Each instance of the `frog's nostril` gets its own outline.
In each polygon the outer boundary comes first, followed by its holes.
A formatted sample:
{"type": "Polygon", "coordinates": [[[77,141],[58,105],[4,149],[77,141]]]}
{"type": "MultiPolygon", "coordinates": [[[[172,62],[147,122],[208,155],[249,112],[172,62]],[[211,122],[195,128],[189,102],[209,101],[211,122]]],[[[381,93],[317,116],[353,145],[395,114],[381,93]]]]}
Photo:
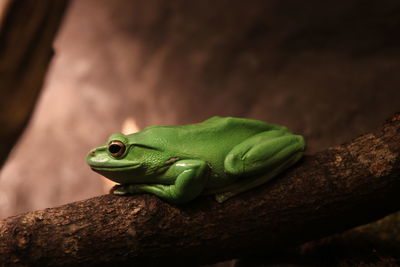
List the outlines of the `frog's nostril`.
{"type": "Polygon", "coordinates": [[[96,154],[95,150],[91,150],[93,151],[90,151],[90,155],[93,156],[96,154]]]}

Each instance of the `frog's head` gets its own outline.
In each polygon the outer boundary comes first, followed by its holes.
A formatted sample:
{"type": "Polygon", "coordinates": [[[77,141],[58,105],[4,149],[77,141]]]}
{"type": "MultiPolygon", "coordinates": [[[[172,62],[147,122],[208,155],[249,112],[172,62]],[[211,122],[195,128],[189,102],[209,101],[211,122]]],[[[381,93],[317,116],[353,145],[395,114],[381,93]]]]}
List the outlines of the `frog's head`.
{"type": "Polygon", "coordinates": [[[148,166],[147,159],[155,151],[153,148],[139,145],[130,141],[129,136],[119,133],[117,133],[110,136],[107,143],[91,150],[87,155],[86,160],[89,166],[95,171],[115,182],[123,184],[132,183],[142,183],[148,180],[152,168],[148,166]]]}

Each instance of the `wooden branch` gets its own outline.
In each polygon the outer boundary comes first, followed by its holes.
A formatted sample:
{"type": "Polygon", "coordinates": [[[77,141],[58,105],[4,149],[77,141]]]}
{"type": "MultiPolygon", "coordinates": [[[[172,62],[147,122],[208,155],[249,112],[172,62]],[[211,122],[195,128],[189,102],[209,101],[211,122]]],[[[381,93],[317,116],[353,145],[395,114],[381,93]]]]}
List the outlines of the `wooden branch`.
{"type": "MultiPolygon", "coordinates": [[[[15,264],[57,265],[114,263],[153,264],[177,261],[193,264],[197,262],[213,262],[224,259],[241,257],[257,251],[267,252],[296,245],[375,220],[400,209],[400,133],[400,114],[396,114],[383,126],[374,132],[362,136],[344,145],[333,147],[312,156],[308,156],[296,166],[271,183],[233,198],[222,204],[218,204],[210,197],[204,197],[184,206],[172,206],[151,195],[140,195],[125,197],[106,195],[54,208],[31,212],[8,218],[0,222],[0,262],[6,265],[15,264]]],[[[81,186],[85,186],[84,178],[81,186]]]]}
{"type": "Polygon", "coordinates": [[[0,6],[0,90],[1,94],[0,101],[0,124],[2,128],[0,132],[0,166],[6,158],[13,146],[24,129],[31,115],[42,85],[51,58],[53,54],[52,44],[61,21],[62,16],[67,4],[67,0],[43,0],[39,1],[31,0],[4,0],[0,6]]]}

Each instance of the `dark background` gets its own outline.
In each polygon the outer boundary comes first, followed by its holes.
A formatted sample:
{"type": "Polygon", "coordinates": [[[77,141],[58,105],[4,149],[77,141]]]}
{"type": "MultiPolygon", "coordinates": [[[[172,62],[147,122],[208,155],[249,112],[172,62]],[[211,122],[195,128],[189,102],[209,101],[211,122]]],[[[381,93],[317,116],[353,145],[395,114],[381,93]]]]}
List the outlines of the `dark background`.
{"type": "Polygon", "coordinates": [[[136,124],[139,129],[152,124],[180,124],[200,121],[214,115],[250,117],[285,125],[307,138],[309,154],[340,143],[376,127],[400,107],[400,43],[398,31],[400,24],[400,4],[396,1],[309,1],[305,4],[297,1],[127,1],[72,1],[55,44],[55,57],[33,119],[2,173],[1,182],[1,216],[51,206],[89,197],[103,192],[101,180],[87,168],[83,158],[90,148],[104,142],[111,133],[120,131],[124,124],[136,124]]]}
{"type": "Polygon", "coordinates": [[[88,0],[72,1],[55,44],[55,56],[37,107],[28,128],[2,170],[0,181],[0,216],[4,217],[25,211],[49,207],[105,193],[111,185],[88,169],[84,160],[89,149],[102,143],[113,132],[133,130],[156,124],[179,124],[197,122],[215,115],[249,117],[284,125],[307,138],[309,154],[341,143],[375,128],[400,108],[400,2],[396,1],[252,1],[125,1],[88,0]]]}

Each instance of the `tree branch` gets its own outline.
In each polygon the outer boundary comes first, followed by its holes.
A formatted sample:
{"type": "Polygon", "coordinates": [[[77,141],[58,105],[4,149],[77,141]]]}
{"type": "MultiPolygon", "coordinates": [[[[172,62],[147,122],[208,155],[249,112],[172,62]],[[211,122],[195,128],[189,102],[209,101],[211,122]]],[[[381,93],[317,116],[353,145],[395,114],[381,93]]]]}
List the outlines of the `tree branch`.
{"type": "Polygon", "coordinates": [[[0,262],[4,264],[35,264],[39,265],[92,264],[114,262],[137,264],[150,263],[154,264],[172,261],[188,262],[192,265],[197,262],[212,262],[225,259],[241,257],[257,251],[270,251],[299,244],[375,220],[400,209],[400,181],[399,177],[400,147],[400,114],[396,114],[375,132],[366,134],[346,144],[330,148],[315,155],[306,157],[299,164],[268,184],[235,197],[222,204],[218,204],[210,197],[204,197],[184,206],[173,206],[150,195],[140,195],[125,197],[106,195],[54,208],[31,212],[8,218],[0,222],[0,262]]]}

